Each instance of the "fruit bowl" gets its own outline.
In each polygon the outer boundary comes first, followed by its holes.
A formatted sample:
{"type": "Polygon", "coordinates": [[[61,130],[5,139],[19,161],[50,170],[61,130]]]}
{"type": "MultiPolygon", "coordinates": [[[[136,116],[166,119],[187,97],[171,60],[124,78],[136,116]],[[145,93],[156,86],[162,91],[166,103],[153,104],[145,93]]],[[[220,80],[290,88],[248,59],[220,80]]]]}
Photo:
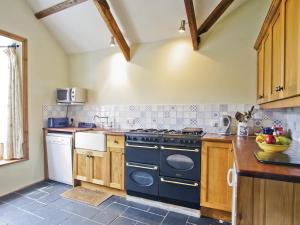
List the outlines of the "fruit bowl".
{"type": "Polygon", "coordinates": [[[287,150],[290,146],[291,145],[282,145],[272,144],[268,144],[264,143],[256,142],[260,148],[262,150],[266,152],[273,153],[283,152],[287,150]]]}

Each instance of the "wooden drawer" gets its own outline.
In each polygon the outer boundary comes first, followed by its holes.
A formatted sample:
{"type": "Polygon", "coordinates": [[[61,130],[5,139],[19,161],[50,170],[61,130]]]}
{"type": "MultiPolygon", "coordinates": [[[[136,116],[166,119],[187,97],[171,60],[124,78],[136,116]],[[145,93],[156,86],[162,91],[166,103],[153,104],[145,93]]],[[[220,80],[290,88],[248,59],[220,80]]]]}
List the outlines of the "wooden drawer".
{"type": "Polygon", "coordinates": [[[120,135],[121,136],[117,135],[107,135],[107,147],[110,148],[124,148],[125,142],[125,137],[120,135]]]}

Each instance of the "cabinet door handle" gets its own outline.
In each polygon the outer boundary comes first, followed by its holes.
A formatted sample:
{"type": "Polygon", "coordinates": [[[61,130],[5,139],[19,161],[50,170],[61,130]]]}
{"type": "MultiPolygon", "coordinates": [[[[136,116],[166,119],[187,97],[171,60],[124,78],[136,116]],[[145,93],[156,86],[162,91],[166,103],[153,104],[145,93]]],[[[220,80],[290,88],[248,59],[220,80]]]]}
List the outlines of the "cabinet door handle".
{"type": "Polygon", "coordinates": [[[233,168],[232,170],[232,168],[228,170],[227,177],[227,183],[231,188],[233,185],[232,179],[230,180],[230,176],[232,178],[233,168]]]}
{"type": "Polygon", "coordinates": [[[258,97],[259,99],[263,99],[265,97],[263,95],[259,95],[258,97]]]}
{"type": "Polygon", "coordinates": [[[284,89],[284,87],[282,86],[278,86],[278,91],[283,91],[284,89]]]}

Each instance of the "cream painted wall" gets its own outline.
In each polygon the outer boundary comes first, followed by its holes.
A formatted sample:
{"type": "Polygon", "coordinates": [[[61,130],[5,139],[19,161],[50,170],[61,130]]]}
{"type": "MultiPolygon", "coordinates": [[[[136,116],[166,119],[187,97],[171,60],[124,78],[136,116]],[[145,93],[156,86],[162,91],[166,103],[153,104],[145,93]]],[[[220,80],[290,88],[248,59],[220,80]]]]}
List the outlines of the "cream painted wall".
{"type": "Polygon", "coordinates": [[[0,195],[16,190],[43,179],[43,154],[42,131],[43,124],[42,115],[42,104],[54,103],[54,94],[53,90],[58,86],[63,86],[68,85],[68,57],[61,48],[44,27],[40,21],[36,20],[31,10],[27,5],[24,0],[1,0],[0,15],[0,28],[9,32],[17,34],[28,39],[29,50],[29,138],[30,160],[25,162],[0,167],[0,195]]]}
{"type": "Polygon", "coordinates": [[[256,81],[256,53],[253,46],[265,16],[271,0],[252,0],[247,2],[216,24],[202,39],[199,51],[193,51],[190,39],[184,38],[134,46],[131,62],[126,62],[117,48],[89,53],[72,55],[70,59],[70,80],[72,85],[85,87],[89,89],[89,104],[129,104],[174,103],[178,104],[183,103],[255,103],[256,81]]]}

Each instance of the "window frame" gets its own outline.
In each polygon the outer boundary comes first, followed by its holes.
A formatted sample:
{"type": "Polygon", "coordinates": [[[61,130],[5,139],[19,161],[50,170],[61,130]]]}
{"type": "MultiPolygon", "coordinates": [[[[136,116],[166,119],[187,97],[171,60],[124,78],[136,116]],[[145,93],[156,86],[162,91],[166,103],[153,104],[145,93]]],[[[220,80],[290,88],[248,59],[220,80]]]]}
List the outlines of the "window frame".
{"type": "Polygon", "coordinates": [[[6,165],[29,160],[29,150],[28,119],[28,42],[26,38],[0,29],[0,35],[17,41],[22,43],[22,83],[23,105],[23,136],[23,140],[24,138],[23,146],[24,156],[22,159],[10,160],[4,161],[6,160],[0,160],[0,167],[4,165],[6,165]]]}

